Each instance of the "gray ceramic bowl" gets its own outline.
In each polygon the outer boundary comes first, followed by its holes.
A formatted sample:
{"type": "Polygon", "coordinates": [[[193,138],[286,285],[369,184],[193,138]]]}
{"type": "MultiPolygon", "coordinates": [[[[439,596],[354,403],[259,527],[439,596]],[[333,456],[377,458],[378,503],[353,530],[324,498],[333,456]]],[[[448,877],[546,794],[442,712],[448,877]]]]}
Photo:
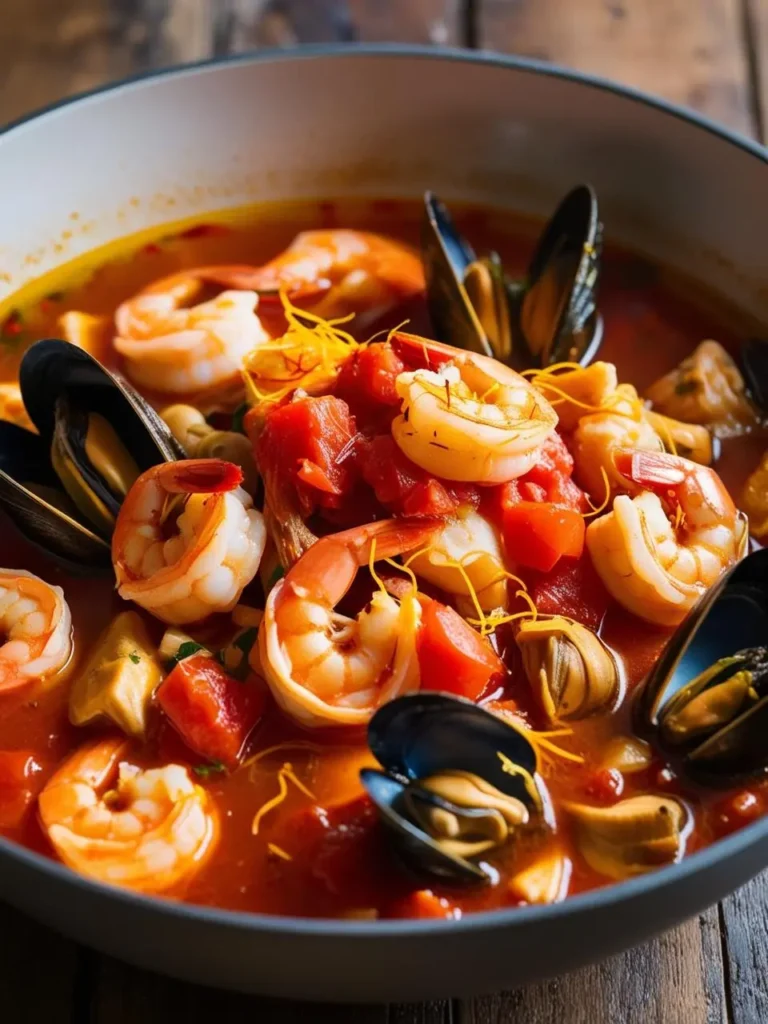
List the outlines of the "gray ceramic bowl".
{"type": "MultiPolygon", "coordinates": [[[[607,83],[540,65],[498,57],[403,47],[370,47],[268,54],[165,72],[69,102],[13,126],[0,137],[0,297],[68,258],[118,236],[193,213],[259,200],[344,195],[417,195],[428,185],[448,199],[473,199],[542,214],[560,193],[581,179],[596,186],[609,235],[697,278],[763,320],[767,320],[768,157],[764,150],[688,113],[607,83]]],[[[288,919],[223,912],[139,897],[91,883],[41,857],[0,840],[0,895],[32,915],[87,944],[145,967],[200,982],[273,995],[340,1000],[411,999],[488,991],[565,971],[633,945],[701,911],[768,865],[767,818],[674,867],[556,905],[480,914],[455,922],[347,922],[288,919]]]]}

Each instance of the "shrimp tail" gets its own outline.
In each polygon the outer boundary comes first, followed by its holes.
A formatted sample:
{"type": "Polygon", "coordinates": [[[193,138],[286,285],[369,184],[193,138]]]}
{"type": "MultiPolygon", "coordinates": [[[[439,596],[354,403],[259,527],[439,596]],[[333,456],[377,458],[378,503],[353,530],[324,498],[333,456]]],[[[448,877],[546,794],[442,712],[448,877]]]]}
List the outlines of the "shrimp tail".
{"type": "Polygon", "coordinates": [[[668,487],[679,485],[685,480],[685,470],[675,457],[665,453],[618,447],[613,454],[614,464],[618,472],[629,481],[652,490],[667,486],[668,487]]]}
{"type": "Polygon", "coordinates": [[[234,464],[220,459],[194,459],[169,464],[163,474],[163,487],[170,493],[218,493],[234,491],[242,482],[243,478],[242,469],[234,464]]]}
{"type": "Polygon", "coordinates": [[[374,542],[376,560],[389,558],[415,550],[427,543],[445,523],[439,519],[420,519],[392,519],[380,521],[361,528],[354,528],[338,534],[334,538],[354,552],[358,566],[366,565],[371,557],[374,542]]]}

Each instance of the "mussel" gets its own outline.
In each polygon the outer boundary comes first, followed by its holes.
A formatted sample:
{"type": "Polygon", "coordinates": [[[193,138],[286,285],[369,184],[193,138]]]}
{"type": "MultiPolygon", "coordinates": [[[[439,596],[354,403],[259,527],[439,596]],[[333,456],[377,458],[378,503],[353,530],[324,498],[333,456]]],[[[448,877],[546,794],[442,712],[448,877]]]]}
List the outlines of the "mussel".
{"type": "Polygon", "coordinates": [[[369,746],[384,770],[362,769],[361,780],[378,809],[401,859],[415,872],[456,884],[487,883],[493,873],[477,858],[512,841],[517,831],[542,819],[542,783],[537,777],[537,755],[522,731],[469,701],[436,692],[419,692],[393,700],[375,712],[368,729],[369,746]]]}
{"type": "Polygon", "coordinates": [[[161,462],[183,457],[184,453],[156,412],[118,374],[110,372],[85,351],[64,341],[52,339],[35,343],[23,357],[20,369],[20,385],[23,402],[39,435],[5,423],[0,424],[0,503],[25,537],[73,571],[88,574],[111,567],[109,540],[123,496],[140,472],[161,462]]]}
{"type": "Polygon", "coordinates": [[[768,769],[768,549],[760,549],[748,555],[724,576],[692,609],[643,683],[634,709],[637,730],[653,738],[693,781],[712,786],[728,786],[746,778],[764,774],[768,769]]]}
{"type": "Polygon", "coordinates": [[[542,233],[522,283],[509,280],[496,253],[479,259],[468,241],[460,235],[446,207],[434,194],[426,192],[422,236],[422,250],[430,313],[438,338],[453,345],[495,357],[517,369],[547,366],[560,361],[576,361],[586,366],[596,354],[602,339],[602,321],[595,304],[602,246],[602,230],[595,193],[588,185],[579,185],[565,196],[542,233]]]}

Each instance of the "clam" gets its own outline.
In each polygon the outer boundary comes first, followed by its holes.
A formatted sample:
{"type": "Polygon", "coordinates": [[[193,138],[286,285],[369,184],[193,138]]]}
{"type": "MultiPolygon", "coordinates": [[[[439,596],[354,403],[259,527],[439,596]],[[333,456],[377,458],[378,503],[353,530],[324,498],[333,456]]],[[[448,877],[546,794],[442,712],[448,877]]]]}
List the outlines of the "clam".
{"type": "Polygon", "coordinates": [[[543,804],[535,750],[522,731],[466,700],[435,692],[419,692],[391,701],[374,714],[368,729],[369,745],[384,771],[367,768],[360,771],[363,784],[378,809],[394,845],[404,862],[415,872],[453,883],[472,884],[487,883],[493,872],[477,860],[481,855],[500,849],[513,840],[518,830],[534,823],[541,815],[543,804]]]}
{"type": "Polygon", "coordinates": [[[617,662],[607,647],[598,636],[586,627],[570,619],[555,615],[550,617],[541,616],[521,623],[516,636],[516,642],[521,652],[524,670],[540,705],[550,721],[580,719],[615,706],[622,685],[617,662]]]}
{"type": "Polygon", "coordinates": [[[162,461],[181,457],[184,453],[153,409],[117,374],[110,372],[83,350],[62,340],[44,340],[32,346],[21,361],[20,388],[26,409],[39,435],[8,424],[0,424],[0,502],[24,536],[75,572],[98,572],[111,566],[109,540],[122,498],[140,472],[162,461]]]}
{"type": "Polygon", "coordinates": [[[764,774],[768,768],[768,549],[760,549],[748,555],[724,576],[691,610],[644,682],[634,709],[637,729],[657,741],[673,761],[677,759],[682,770],[695,781],[712,786],[728,786],[746,778],[764,774]]]}
{"type": "Polygon", "coordinates": [[[683,804],[674,798],[650,794],[625,799],[610,807],[597,807],[573,803],[565,804],[566,809],[575,822],[577,839],[580,851],[590,866],[599,873],[615,880],[620,880],[678,861],[683,855],[690,816],[683,804]]]}
{"type": "Polygon", "coordinates": [[[602,244],[602,232],[596,196],[589,185],[579,185],[565,196],[541,235],[523,282],[510,282],[496,253],[479,259],[467,240],[460,235],[445,205],[430,192],[425,194],[425,214],[422,233],[422,255],[427,283],[427,296],[434,327],[440,339],[453,345],[495,357],[517,369],[547,366],[560,361],[576,361],[585,366],[595,355],[602,339],[602,321],[595,306],[602,244]]]}

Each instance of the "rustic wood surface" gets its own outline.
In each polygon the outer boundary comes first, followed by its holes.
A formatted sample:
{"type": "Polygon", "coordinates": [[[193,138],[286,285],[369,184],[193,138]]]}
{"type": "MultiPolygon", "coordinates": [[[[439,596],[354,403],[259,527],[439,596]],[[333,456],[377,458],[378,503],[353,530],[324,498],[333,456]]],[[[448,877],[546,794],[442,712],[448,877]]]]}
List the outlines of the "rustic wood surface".
{"type": "MultiPolygon", "coordinates": [[[[262,46],[290,46],[307,41],[401,40],[482,47],[549,60],[610,77],[698,109],[737,130],[766,140],[768,109],[768,0],[0,0],[0,124],[43,104],[136,71],[262,46]]],[[[315,1021],[363,1024],[692,1024],[762,1024],[768,1022],[768,879],[764,875],[698,918],[634,951],[554,981],[476,1000],[356,1008],[308,1006],[222,994],[146,974],[79,947],[0,905],[0,1021],[9,1024],[160,1024],[180,1018],[188,1024],[315,1021]]]]}

